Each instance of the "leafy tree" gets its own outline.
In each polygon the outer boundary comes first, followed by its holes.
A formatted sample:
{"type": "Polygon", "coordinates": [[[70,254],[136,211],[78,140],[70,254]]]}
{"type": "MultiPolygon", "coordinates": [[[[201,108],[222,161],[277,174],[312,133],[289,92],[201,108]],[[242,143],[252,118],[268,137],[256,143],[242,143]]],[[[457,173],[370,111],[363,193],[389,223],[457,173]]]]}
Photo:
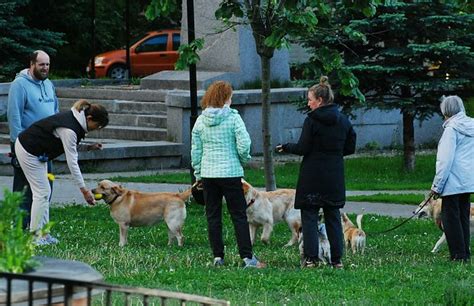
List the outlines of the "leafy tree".
{"type": "Polygon", "coordinates": [[[62,35],[61,33],[31,27],[26,23],[24,18],[19,15],[19,10],[23,7],[27,5],[29,1],[25,0],[19,0],[15,1],[1,1],[0,7],[0,81],[8,81],[14,78],[15,74],[23,68],[28,67],[27,55],[31,52],[38,49],[42,49],[51,54],[55,53],[57,48],[63,44],[62,35]]]}
{"type": "MultiPolygon", "coordinates": [[[[335,10],[330,22],[337,31],[331,34],[320,32],[313,37],[306,38],[306,46],[311,48],[314,55],[306,70],[309,75],[317,75],[321,73],[334,73],[333,66],[327,66],[328,59],[336,63],[335,67],[341,67],[353,72],[359,80],[359,88],[366,94],[367,106],[385,109],[399,109],[403,118],[404,165],[406,170],[413,171],[415,164],[414,119],[424,120],[439,112],[439,100],[442,95],[455,94],[467,97],[472,94],[472,87],[468,86],[474,78],[474,15],[462,10],[468,7],[464,1],[386,1],[384,5],[378,6],[376,15],[372,18],[365,18],[357,13],[341,9],[335,10]]],[[[346,99],[345,104],[350,107],[353,101],[346,99]]]]}
{"type": "MultiPolygon", "coordinates": [[[[316,32],[318,21],[318,15],[325,16],[331,14],[331,6],[324,1],[314,0],[299,0],[287,1],[265,0],[260,1],[242,0],[222,0],[214,15],[230,28],[237,25],[250,25],[256,45],[256,51],[261,60],[262,102],[262,130],[264,161],[265,183],[267,190],[274,190],[276,187],[272,154],[271,138],[269,125],[270,121],[270,61],[276,49],[289,46],[289,37],[297,37],[304,34],[311,35],[316,32]]],[[[379,0],[363,0],[355,1],[347,0],[343,2],[346,8],[361,8],[365,14],[369,15],[375,13],[375,5],[379,0]]],[[[172,0],[151,0],[150,7],[153,12],[152,17],[167,13],[166,7],[172,7],[172,0]]],[[[197,50],[183,46],[181,50],[183,54],[197,50]]],[[[349,81],[351,75],[346,75],[347,79],[345,79],[347,86],[356,85],[349,81]]],[[[196,60],[195,56],[191,59],[196,60]]]]}

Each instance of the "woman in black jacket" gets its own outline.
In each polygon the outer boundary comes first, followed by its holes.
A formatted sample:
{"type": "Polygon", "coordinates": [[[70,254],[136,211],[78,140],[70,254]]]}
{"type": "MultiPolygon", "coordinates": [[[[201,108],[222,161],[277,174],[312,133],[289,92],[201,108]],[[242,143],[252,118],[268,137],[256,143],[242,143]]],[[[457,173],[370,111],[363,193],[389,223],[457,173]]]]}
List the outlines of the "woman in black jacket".
{"type": "Polygon", "coordinates": [[[331,250],[331,264],[336,268],[342,268],[341,258],[343,253],[343,236],[339,209],[343,207],[345,203],[344,156],[355,153],[356,134],[351,124],[345,115],[340,113],[337,105],[333,103],[334,96],[326,76],[322,76],[319,84],[311,87],[308,91],[308,106],[311,110],[305,120],[300,138],[298,143],[289,143],[275,147],[278,152],[287,152],[303,156],[296,191],[295,208],[301,210],[304,246],[304,267],[313,267],[319,265],[318,250],[319,246],[318,231],[318,217],[320,208],[323,209],[326,228],[331,250]]]}

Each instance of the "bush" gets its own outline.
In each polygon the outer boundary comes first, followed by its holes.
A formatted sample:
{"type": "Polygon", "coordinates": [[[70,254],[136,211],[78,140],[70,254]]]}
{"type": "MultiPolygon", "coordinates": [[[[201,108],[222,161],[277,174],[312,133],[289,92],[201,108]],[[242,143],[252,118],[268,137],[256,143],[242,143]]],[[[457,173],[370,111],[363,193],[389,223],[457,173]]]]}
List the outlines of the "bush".
{"type": "Polygon", "coordinates": [[[21,273],[34,267],[36,263],[32,258],[35,253],[34,235],[22,228],[22,222],[25,212],[19,208],[22,198],[22,193],[5,191],[4,194],[4,200],[0,201],[0,272],[6,272],[21,273]]]}

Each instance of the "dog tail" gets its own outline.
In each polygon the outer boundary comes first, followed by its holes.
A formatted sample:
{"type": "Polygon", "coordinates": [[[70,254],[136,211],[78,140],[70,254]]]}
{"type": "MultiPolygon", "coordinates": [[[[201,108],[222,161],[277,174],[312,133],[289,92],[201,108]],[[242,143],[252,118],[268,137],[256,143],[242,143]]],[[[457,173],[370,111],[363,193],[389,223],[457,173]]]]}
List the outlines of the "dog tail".
{"type": "Polygon", "coordinates": [[[362,230],[362,224],[361,226],[362,222],[363,214],[359,214],[358,216],[357,214],[356,221],[357,225],[360,230],[362,230]]]}
{"type": "Polygon", "coordinates": [[[178,197],[182,199],[183,201],[187,201],[190,197],[192,193],[192,188],[190,188],[182,192],[178,193],[177,192],[178,197]]]}

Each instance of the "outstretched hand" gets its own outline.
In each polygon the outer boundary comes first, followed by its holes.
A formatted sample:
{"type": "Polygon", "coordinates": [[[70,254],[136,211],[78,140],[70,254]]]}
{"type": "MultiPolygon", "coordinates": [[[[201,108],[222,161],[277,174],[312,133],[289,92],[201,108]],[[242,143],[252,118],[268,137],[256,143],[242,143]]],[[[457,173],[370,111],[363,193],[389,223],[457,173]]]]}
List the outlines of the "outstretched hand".
{"type": "Polygon", "coordinates": [[[81,190],[82,193],[85,201],[90,205],[95,205],[96,202],[94,196],[91,191],[86,189],[87,190],[81,190]]]}
{"type": "Polygon", "coordinates": [[[439,198],[440,196],[440,194],[433,190],[431,190],[429,194],[429,197],[431,197],[435,200],[439,198]]]}
{"type": "Polygon", "coordinates": [[[283,150],[283,145],[280,144],[275,147],[275,152],[280,153],[281,153],[285,150],[283,150]]]}
{"type": "Polygon", "coordinates": [[[88,144],[87,149],[89,151],[102,150],[102,144],[100,143],[94,143],[89,145],[88,144]]]}

